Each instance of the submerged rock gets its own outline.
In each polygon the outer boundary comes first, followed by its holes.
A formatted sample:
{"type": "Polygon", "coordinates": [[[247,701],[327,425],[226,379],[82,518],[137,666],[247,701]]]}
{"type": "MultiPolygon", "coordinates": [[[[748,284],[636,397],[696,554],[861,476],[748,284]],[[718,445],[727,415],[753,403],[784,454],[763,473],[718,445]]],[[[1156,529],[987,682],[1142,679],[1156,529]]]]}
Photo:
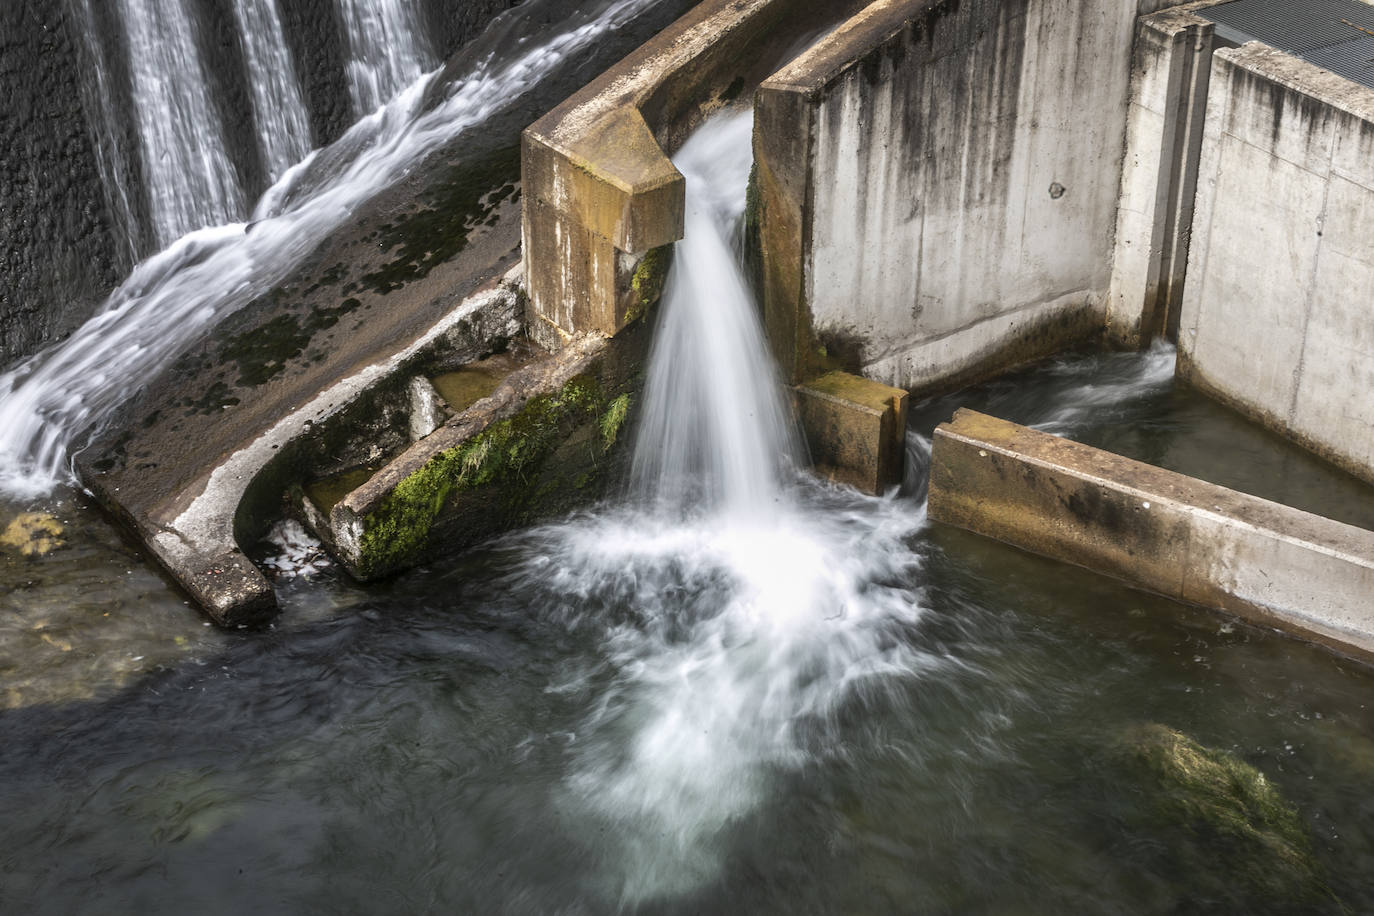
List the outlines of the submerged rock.
{"type": "Polygon", "coordinates": [[[0,547],[17,552],[25,556],[33,557],[45,555],[65,545],[64,527],[61,522],[52,515],[36,512],[26,512],[15,517],[0,535],[0,547]]]}
{"type": "Polygon", "coordinates": [[[1179,732],[1157,723],[1129,729],[1116,749],[1147,794],[1144,810],[1156,829],[1180,830],[1186,835],[1171,847],[1183,871],[1205,870],[1208,880],[1203,884],[1225,886],[1234,903],[1243,900],[1264,901],[1269,905],[1282,901],[1339,906],[1328,888],[1324,869],[1314,856],[1310,834],[1305,821],[1261,771],[1228,752],[1205,747],[1179,732]]]}

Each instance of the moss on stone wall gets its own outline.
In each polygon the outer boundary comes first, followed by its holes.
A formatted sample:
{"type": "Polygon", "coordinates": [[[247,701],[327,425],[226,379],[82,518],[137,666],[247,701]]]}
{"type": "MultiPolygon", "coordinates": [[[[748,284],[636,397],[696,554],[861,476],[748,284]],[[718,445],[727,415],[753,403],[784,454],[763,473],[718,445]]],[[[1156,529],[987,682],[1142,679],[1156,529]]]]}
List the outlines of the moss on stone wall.
{"type": "Polygon", "coordinates": [[[555,393],[533,397],[516,415],[495,423],[462,444],[438,454],[417,471],[401,481],[376,510],[365,517],[357,570],[365,577],[377,576],[411,561],[428,547],[431,529],[455,495],[485,487],[500,487],[496,494],[505,515],[518,516],[522,507],[539,494],[531,488],[546,460],[565,442],[576,427],[597,422],[606,451],[613,445],[630,406],[628,394],[609,400],[594,377],[584,375],[574,378],[555,393]]]}
{"type": "Polygon", "coordinates": [[[643,258],[632,276],[630,285],[634,297],[625,316],[625,324],[630,324],[647,314],[660,299],[663,293],[671,261],[673,245],[665,245],[650,250],[643,258]]]}

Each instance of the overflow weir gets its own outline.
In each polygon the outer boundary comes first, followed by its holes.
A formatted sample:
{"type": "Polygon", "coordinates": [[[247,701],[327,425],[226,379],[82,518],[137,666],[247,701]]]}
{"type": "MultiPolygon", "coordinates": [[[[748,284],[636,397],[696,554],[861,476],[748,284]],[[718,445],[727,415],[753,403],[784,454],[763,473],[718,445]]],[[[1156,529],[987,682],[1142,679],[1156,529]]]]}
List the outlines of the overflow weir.
{"type": "MultiPolygon", "coordinates": [[[[900,480],[908,400],[951,390],[1071,348],[1177,340],[1179,377],[1366,480],[1374,480],[1374,415],[1362,381],[1374,376],[1368,321],[1339,293],[1374,281],[1363,208],[1343,203],[1374,188],[1368,169],[1374,90],[1256,41],[1234,48],[1207,10],[1244,4],[1133,2],[1103,10],[1067,0],[885,0],[829,4],[792,0],[707,0],[573,93],[525,127],[530,104],[503,114],[466,147],[435,149],[422,169],[362,204],[346,228],[327,235],[301,267],[230,316],[145,387],[77,458],[82,479],[222,625],[249,624],[273,612],[272,587],[239,549],[259,536],[289,493],[292,506],[355,578],[377,578],[593,499],[624,470],[623,432],[636,428],[652,315],[685,223],[685,186],[671,156],[710,114],[752,106],[754,158],[743,239],[761,302],[763,324],[819,472],[878,495],[900,480]],[[1277,257],[1275,237],[1298,261],[1277,257]]],[[[1089,526],[1048,553],[1226,612],[1291,621],[1305,614],[1300,590],[1273,606],[1163,587],[1101,544],[1115,535],[1089,526]]],[[[977,473],[937,459],[931,517],[997,536],[977,473]]],[[[1289,626],[1331,645],[1366,653],[1374,630],[1362,617],[1347,628],[1289,626]]],[[[1179,504],[1220,498],[1202,484],[1157,480],[1179,504]]],[[[1218,545],[1249,524],[1241,513],[1215,519],[1218,545]]],[[[1027,525],[1056,525],[1048,506],[1026,500],[1027,525]]]]}

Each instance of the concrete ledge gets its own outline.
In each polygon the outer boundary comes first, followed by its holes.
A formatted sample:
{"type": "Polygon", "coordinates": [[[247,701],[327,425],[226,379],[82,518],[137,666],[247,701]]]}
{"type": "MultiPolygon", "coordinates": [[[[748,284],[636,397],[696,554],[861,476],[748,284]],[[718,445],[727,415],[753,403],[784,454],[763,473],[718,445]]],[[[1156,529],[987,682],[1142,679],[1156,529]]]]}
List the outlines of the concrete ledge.
{"type": "Polygon", "coordinates": [[[530,127],[522,138],[522,182],[524,205],[524,246],[530,301],[531,335],[551,349],[582,333],[616,334],[633,316],[633,298],[627,289],[637,263],[632,259],[683,237],[685,182],[667,156],[704,117],[742,97],[760,82],[798,39],[860,6],[855,0],[707,0],[530,127]]]}
{"type": "Polygon", "coordinates": [[[797,410],[816,470],[831,478],[876,496],[902,482],[908,392],[843,372],[837,371],[795,388],[797,410]]]}
{"type": "Polygon", "coordinates": [[[930,484],[929,517],[1045,556],[1090,568],[1171,598],[1226,612],[1287,631],[1370,661],[1374,655],[1374,532],[1359,529],[961,408],[934,436],[930,484]]]}

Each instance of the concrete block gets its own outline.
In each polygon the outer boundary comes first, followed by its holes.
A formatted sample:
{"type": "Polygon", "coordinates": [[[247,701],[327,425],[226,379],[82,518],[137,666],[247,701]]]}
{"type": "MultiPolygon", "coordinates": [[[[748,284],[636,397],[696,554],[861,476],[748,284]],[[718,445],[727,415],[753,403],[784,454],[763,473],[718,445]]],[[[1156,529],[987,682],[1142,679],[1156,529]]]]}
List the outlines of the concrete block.
{"type": "Polygon", "coordinates": [[[902,481],[908,392],[843,372],[836,371],[795,388],[798,413],[816,469],[837,481],[849,484],[865,492],[879,495],[902,481]]]}
{"type": "Polygon", "coordinates": [[[929,511],[931,519],[966,529],[1051,558],[1083,566],[1171,598],[1241,616],[1370,660],[1374,653],[1374,533],[1360,529],[967,410],[936,430],[932,456],[929,511]]]}

